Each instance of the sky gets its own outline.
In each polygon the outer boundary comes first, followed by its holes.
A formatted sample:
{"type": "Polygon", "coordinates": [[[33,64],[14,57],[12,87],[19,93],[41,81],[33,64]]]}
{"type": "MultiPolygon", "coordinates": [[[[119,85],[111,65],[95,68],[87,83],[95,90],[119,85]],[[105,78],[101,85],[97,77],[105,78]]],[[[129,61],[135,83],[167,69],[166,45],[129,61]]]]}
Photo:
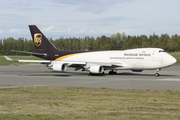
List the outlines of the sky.
{"type": "Polygon", "coordinates": [[[92,37],[96,37],[104,35],[110,36],[118,32],[133,36],[136,35],[147,35],[147,36],[155,34],[159,35],[167,33],[169,35],[180,34],[180,14],[179,16],[180,8],[180,0],[0,0],[0,39],[11,37],[16,38],[23,38],[32,39],[29,30],[28,25],[35,25],[44,33],[46,37],[55,39],[62,37],[85,37],[87,36],[92,37]]]}

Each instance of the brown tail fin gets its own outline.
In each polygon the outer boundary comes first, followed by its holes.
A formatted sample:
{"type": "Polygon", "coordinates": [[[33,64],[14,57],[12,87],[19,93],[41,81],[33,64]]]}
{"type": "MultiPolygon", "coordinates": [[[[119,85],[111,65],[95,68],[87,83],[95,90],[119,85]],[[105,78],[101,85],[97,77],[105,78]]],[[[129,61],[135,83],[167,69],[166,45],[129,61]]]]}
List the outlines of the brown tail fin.
{"type": "Polygon", "coordinates": [[[44,35],[36,26],[37,25],[29,25],[29,27],[33,41],[34,44],[36,49],[49,50],[56,50],[55,46],[47,39],[44,35]]]}

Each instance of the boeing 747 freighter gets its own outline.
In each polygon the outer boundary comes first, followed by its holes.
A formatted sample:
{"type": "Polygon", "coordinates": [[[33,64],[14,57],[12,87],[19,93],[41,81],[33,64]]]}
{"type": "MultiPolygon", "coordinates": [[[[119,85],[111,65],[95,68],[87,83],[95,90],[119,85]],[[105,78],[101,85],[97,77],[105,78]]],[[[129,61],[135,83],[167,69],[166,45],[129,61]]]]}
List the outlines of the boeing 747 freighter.
{"type": "MultiPolygon", "coordinates": [[[[109,71],[109,74],[116,74],[117,69],[118,70],[131,70],[134,72],[140,72],[144,70],[151,70],[156,69],[155,76],[160,76],[159,71],[163,68],[169,67],[170,66],[176,63],[176,59],[162,49],[160,48],[144,48],[134,49],[119,51],[92,51],[62,50],[58,50],[44,35],[35,25],[29,25],[30,30],[33,40],[36,49],[31,52],[21,51],[14,50],[14,52],[20,52],[24,53],[31,54],[37,57],[43,58],[45,60],[17,60],[20,62],[40,62],[47,65],[47,67],[55,71],[66,71],[67,67],[72,67],[76,70],[89,71],[91,75],[92,74],[104,74],[104,71],[109,71]]],[[[8,60],[12,60],[12,59],[6,56],[4,57],[8,60]]]]}

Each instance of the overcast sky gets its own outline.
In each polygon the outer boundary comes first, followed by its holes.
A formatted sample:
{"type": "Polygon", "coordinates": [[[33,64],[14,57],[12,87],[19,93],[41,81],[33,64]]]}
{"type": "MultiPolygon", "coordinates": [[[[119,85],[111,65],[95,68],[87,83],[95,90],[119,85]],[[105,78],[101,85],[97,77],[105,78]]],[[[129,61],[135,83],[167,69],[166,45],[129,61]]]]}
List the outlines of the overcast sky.
{"type": "Polygon", "coordinates": [[[11,37],[17,38],[22,37],[30,39],[31,38],[29,30],[28,25],[37,25],[42,32],[49,38],[51,37],[54,39],[62,37],[84,37],[86,36],[95,37],[103,35],[109,36],[118,32],[122,33],[123,31],[127,35],[146,35],[148,36],[154,33],[160,35],[164,33],[171,35],[176,34],[180,34],[180,6],[180,0],[0,0],[0,39],[11,37]]]}

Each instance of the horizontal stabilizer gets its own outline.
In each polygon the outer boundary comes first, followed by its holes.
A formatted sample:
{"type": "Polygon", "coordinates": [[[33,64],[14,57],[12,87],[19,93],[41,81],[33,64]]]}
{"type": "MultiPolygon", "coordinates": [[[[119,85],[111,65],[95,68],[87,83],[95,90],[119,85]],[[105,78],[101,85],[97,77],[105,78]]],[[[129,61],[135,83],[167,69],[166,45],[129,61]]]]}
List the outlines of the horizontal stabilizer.
{"type": "Polygon", "coordinates": [[[47,54],[45,53],[39,53],[31,52],[21,51],[15,50],[11,50],[12,52],[16,52],[29,54],[36,55],[47,56],[47,54]]]}
{"type": "Polygon", "coordinates": [[[17,60],[20,62],[26,62],[39,63],[51,63],[51,61],[45,60],[17,60]]]}
{"type": "Polygon", "coordinates": [[[39,63],[48,64],[52,62],[48,60],[24,60],[12,59],[6,56],[3,56],[9,61],[15,61],[22,62],[26,62],[39,63]]]}
{"type": "Polygon", "coordinates": [[[12,61],[14,60],[6,56],[3,56],[7,59],[5,60],[12,61]]]}

